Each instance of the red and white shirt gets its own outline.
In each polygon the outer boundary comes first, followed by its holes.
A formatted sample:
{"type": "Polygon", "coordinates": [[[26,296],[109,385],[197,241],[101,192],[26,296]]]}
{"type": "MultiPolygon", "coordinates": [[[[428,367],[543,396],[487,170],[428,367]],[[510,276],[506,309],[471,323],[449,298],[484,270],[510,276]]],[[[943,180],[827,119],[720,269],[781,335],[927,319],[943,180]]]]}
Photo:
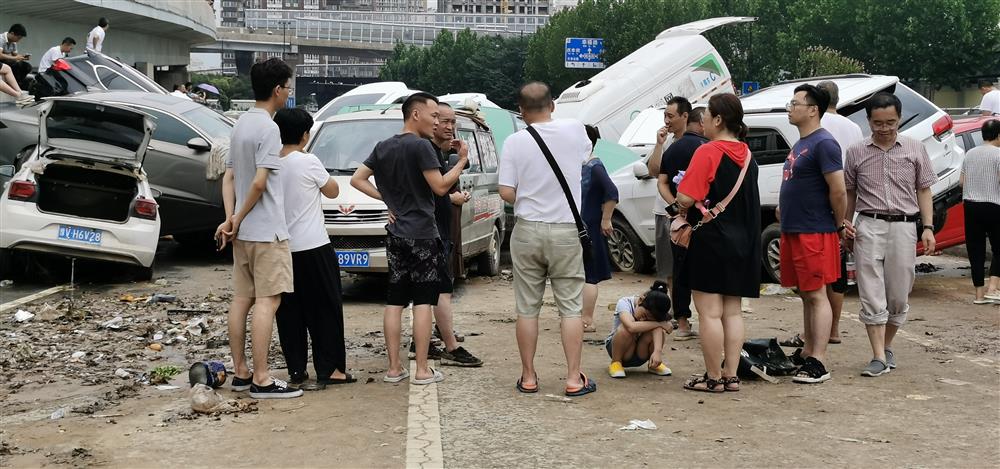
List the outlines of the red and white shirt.
{"type": "Polygon", "coordinates": [[[844,165],[846,188],[857,192],[856,211],[890,215],[896,214],[911,215],[919,213],[917,190],[931,187],[937,180],[928,153],[920,141],[900,134],[887,152],[874,144],[870,136],[848,148],[844,165]]]}

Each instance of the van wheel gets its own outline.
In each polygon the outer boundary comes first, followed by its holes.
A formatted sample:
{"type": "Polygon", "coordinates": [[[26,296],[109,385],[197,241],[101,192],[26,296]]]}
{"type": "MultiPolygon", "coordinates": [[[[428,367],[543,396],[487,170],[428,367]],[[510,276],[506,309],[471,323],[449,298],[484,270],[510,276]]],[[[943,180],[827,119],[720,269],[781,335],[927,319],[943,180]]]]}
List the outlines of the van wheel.
{"type": "Polygon", "coordinates": [[[652,262],[646,248],[638,236],[625,220],[620,217],[615,217],[612,221],[612,235],[606,239],[611,263],[617,271],[639,273],[646,272],[652,262]]]}
{"type": "Polygon", "coordinates": [[[779,223],[773,223],[762,232],[761,239],[763,256],[762,257],[762,266],[764,271],[771,279],[775,283],[780,283],[780,240],[781,232],[779,223]]]}
{"type": "Polygon", "coordinates": [[[502,240],[500,231],[498,227],[494,224],[492,234],[487,251],[481,254],[478,258],[478,270],[481,275],[494,277],[500,274],[500,264],[501,246],[502,240]]]}

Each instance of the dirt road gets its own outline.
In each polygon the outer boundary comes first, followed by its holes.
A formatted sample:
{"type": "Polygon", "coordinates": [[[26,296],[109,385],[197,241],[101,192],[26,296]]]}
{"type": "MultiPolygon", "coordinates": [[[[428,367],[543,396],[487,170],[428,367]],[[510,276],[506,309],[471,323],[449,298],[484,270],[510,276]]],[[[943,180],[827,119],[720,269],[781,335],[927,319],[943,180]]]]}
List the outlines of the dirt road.
{"type": "MultiPolygon", "coordinates": [[[[928,259],[948,269],[918,276],[909,321],[895,345],[899,369],[882,378],[863,378],[858,373],[871,357],[863,327],[854,318],[858,297],[849,294],[841,327],[844,344],[830,346],[831,381],[816,386],[745,381],[741,392],[715,395],[681,390],[684,377],[704,371],[697,341],[669,341],[665,359],[676,375],[661,379],[636,368],[622,381],[606,377],[607,355],[601,344],[610,326],[610,313],[599,307],[597,334],[588,334],[583,369],[599,383],[597,394],[567,401],[562,397],[564,369],[556,315],[550,301],[543,312],[537,361],[541,392],[524,396],[513,390],[519,367],[513,330],[513,299],[509,278],[471,278],[458,289],[456,327],[468,336],[463,346],[487,362],[481,369],[444,368],[447,378],[435,388],[443,466],[451,467],[658,466],[747,466],[982,467],[1000,459],[1000,306],[971,306],[970,283],[956,261],[928,259]],[[657,430],[620,431],[632,419],[652,419],[657,430]]],[[[179,388],[162,390],[144,381],[153,367],[171,364],[184,369],[197,359],[229,359],[224,330],[230,278],[226,260],[182,259],[159,270],[160,283],[89,286],[76,293],[73,309],[57,298],[30,307],[37,317],[21,324],[4,317],[0,347],[3,465],[12,467],[71,466],[147,467],[204,466],[403,467],[413,438],[413,396],[407,384],[391,385],[380,382],[386,365],[381,334],[381,281],[348,281],[346,302],[349,366],[361,382],[284,401],[256,401],[256,410],[210,416],[191,413],[185,372],[170,381],[179,388]],[[134,300],[156,293],[176,294],[178,302],[148,304],[134,300]],[[121,315],[120,328],[101,326],[121,315]],[[163,351],[149,350],[150,343],[162,343],[163,351]],[[120,367],[129,378],[114,376],[120,367]]],[[[751,301],[753,312],[745,315],[747,337],[785,337],[799,330],[802,304],[796,297],[778,295],[751,301]]],[[[601,285],[601,305],[646,288],[650,277],[621,274],[601,285]]],[[[272,348],[272,362],[284,366],[277,348],[272,348]]],[[[225,389],[224,397],[240,397],[225,389]]]]}

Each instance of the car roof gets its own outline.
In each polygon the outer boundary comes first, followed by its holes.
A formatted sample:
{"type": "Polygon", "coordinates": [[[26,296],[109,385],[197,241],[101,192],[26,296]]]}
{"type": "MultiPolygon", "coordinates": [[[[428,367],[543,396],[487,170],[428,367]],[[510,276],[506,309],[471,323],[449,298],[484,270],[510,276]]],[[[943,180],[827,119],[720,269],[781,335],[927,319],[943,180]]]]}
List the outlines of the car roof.
{"type": "Polygon", "coordinates": [[[897,76],[852,74],[844,75],[804,78],[780,83],[741,97],[741,101],[745,114],[777,112],[786,113],[785,104],[794,96],[794,89],[801,84],[816,84],[822,81],[832,81],[838,85],[839,99],[838,108],[843,107],[866,98],[872,94],[895,84],[899,81],[897,76]]]}
{"type": "MultiPolygon", "coordinates": [[[[375,109],[375,110],[370,109],[344,112],[327,118],[323,122],[327,123],[362,120],[403,120],[402,112],[398,105],[384,105],[389,106],[382,110],[375,109]]],[[[464,121],[478,123],[481,128],[489,129],[484,121],[474,118],[467,112],[461,109],[456,109],[456,116],[464,121]]]]}
{"type": "Polygon", "coordinates": [[[976,116],[974,117],[966,117],[954,120],[953,132],[957,134],[962,133],[979,130],[982,128],[982,124],[989,120],[1000,120],[1000,118],[993,116],[976,116]]]}
{"type": "Polygon", "coordinates": [[[72,95],[72,99],[100,102],[117,102],[150,107],[176,114],[181,114],[202,105],[193,101],[175,96],[139,91],[97,91],[72,95]]]}

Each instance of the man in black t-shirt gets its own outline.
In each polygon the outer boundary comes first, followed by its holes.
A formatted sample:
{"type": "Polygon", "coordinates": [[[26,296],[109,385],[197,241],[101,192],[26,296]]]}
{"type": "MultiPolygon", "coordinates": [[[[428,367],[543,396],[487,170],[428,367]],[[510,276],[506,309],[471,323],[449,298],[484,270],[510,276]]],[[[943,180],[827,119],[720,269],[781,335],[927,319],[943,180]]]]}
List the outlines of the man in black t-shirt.
{"type": "Polygon", "coordinates": [[[416,371],[410,383],[422,385],[443,381],[441,372],[429,368],[427,357],[431,332],[431,307],[437,303],[440,283],[446,275],[442,270],[442,247],[434,217],[434,195],[446,195],[458,181],[468,157],[468,148],[462,143],[459,148],[459,164],[442,176],[436,151],[429,141],[438,123],[438,101],[434,96],[424,93],[414,93],[402,104],[404,127],[402,133],[378,143],[371,154],[352,176],[351,185],[370,197],[384,201],[396,220],[386,226],[388,232],[386,252],[389,270],[389,282],[384,321],[384,333],[389,359],[389,368],[383,380],[392,384],[408,378],[408,371],[400,362],[401,310],[413,301],[413,336],[416,348],[416,371]],[[369,180],[374,175],[378,188],[369,180]]]}
{"type": "MultiPolygon", "coordinates": [[[[694,153],[707,139],[699,133],[688,129],[700,125],[703,108],[695,108],[686,113],[688,117],[688,128],[674,134],[674,141],[664,152],[661,159],[660,172],[657,185],[659,194],[668,204],[674,203],[678,185],[675,180],[689,165],[694,153]]],[[[678,322],[677,332],[674,336],[676,340],[689,340],[697,337],[697,333],[692,328],[690,321],[692,314],[690,307],[691,297],[691,290],[684,287],[673,281],[671,292],[672,294],[673,316],[678,322]]],[[[673,258],[673,278],[677,278],[679,270],[682,265],[687,249],[672,243],[671,247],[673,258]]],[[[690,109],[690,103],[686,106],[690,109]]]]}

